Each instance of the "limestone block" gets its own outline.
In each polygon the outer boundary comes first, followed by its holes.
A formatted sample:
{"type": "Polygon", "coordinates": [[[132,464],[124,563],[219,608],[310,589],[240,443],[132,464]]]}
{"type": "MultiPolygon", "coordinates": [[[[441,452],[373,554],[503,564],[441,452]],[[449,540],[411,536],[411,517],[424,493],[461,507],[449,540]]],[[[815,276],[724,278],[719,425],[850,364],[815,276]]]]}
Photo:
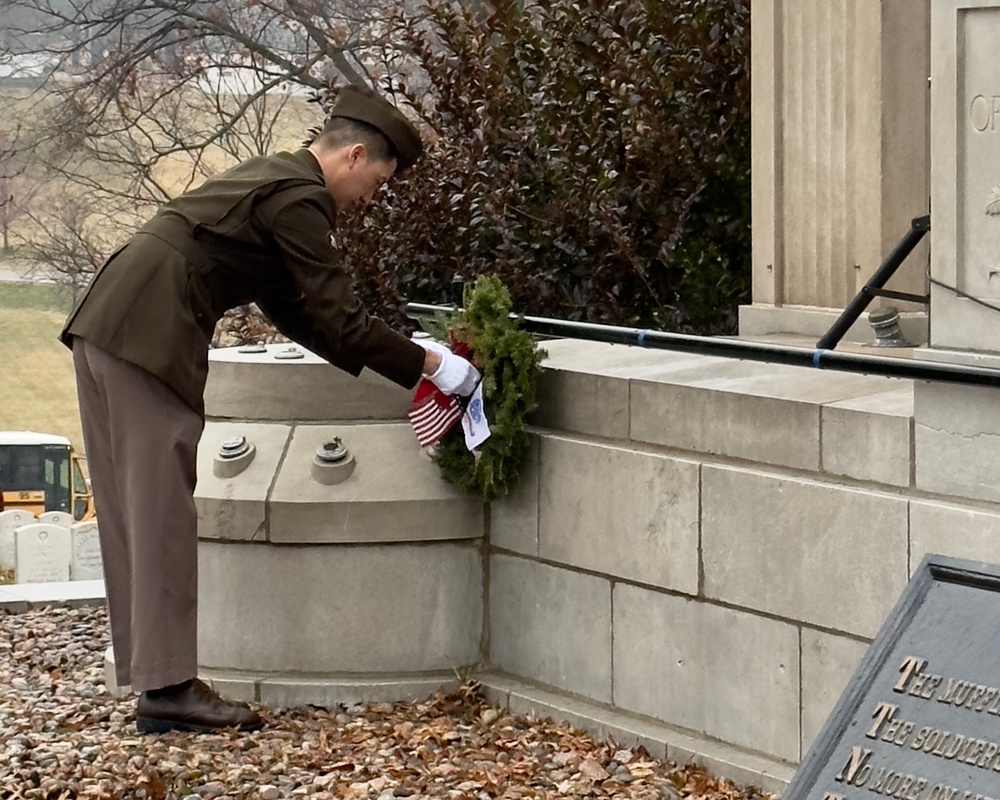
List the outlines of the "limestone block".
{"type": "Polygon", "coordinates": [[[614,588],[614,703],[621,707],[786,760],[798,759],[799,669],[798,632],[795,626],[735,610],[618,583],[614,588]]]}
{"type": "MultiPolygon", "coordinates": [[[[826,308],[805,306],[777,306],[756,302],[750,305],[742,305],[738,308],[740,337],[755,339],[793,333],[800,337],[809,337],[815,340],[824,335],[838,319],[841,311],[826,308]]],[[[873,338],[872,330],[863,314],[845,333],[842,340],[845,343],[856,342],[871,342],[873,338]]],[[[755,279],[759,277],[755,269],[755,279]]]]}
{"type": "Polygon", "coordinates": [[[103,667],[106,688],[112,697],[119,698],[125,697],[132,693],[131,685],[119,685],[117,681],[115,660],[113,646],[108,646],[105,652],[103,667]]]}
{"type": "Polygon", "coordinates": [[[732,604],[866,638],[873,638],[907,582],[907,503],[903,499],[890,495],[742,469],[704,466],[702,478],[702,541],[705,595],[732,604]]]}
{"type": "Polygon", "coordinates": [[[474,538],[483,536],[484,505],[480,497],[460,493],[444,481],[437,466],[420,451],[409,423],[329,426],[300,425],[295,428],[270,496],[270,541],[283,543],[413,541],[474,538]],[[322,485],[311,477],[311,465],[318,447],[338,436],[357,461],[352,475],[340,484],[322,485]]]}
{"type": "Polygon", "coordinates": [[[294,672],[299,674],[347,672],[366,673],[449,670],[478,660],[482,621],[482,571],[480,550],[474,543],[425,545],[281,547],[255,543],[224,543],[199,541],[199,642],[200,667],[247,672],[294,672]]]}
{"type": "Polygon", "coordinates": [[[925,555],[932,553],[1000,565],[1000,508],[996,512],[929,500],[923,501],[913,500],[910,505],[910,572],[915,571],[925,555]]]}
{"type": "Polygon", "coordinates": [[[612,708],[526,683],[505,673],[486,670],[477,672],[485,697],[515,713],[530,715],[539,718],[550,717],[586,731],[601,742],[611,738],[620,746],[628,748],[642,747],[655,758],[667,758],[678,764],[698,763],[714,775],[724,775],[740,785],[751,785],[779,795],[786,787],[795,771],[788,763],[716,741],[618,708],[612,708]]]}
{"type": "Polygon", "coordinates": [[[490,662],[507,672],[603,702],[611,702],[611,590],[609,581],[523,559],[497,554],[490,561],[490,662]]]}
{"type": "Polygon", "coordinates": [[[264,353],[240,353],[237,347],[213,349],[209,355],[209,375],[205,391],[206,411],[209,417],[282,421],[293,420],[314,421],[404,419],[412,397],[412,392],[369,370],[364,370],[357,378],[330,365],[319,357],[298,345],[268,345],[264,353]],[[274,357],[293,346],[304,355],[301,359],[285,360],[274,357]]]}
{"type": "MultiPolygon", "coordinates": [[[[788,344],[800,347],[815,342],[827,332],[840,317],[843,310],[809,306],[775,306],[756,303],[739,307],[739,334],[741,338],[765,340],[779,345],[786,338],[788,344]]],[[[900,310],[900,330],[906,341],[919,345],[928,342],[928,315],[926,311],[906,311],[900,310]]],[[[837,347],[838,351],[855,350],[874,341],[874,334],[866,312],[848,329],[837,347]]],[[[903,226],[894,232],[898,240],[907,228],[903,226]]],[[[918,251],[910,256],[910,261],[918,258],[918,251]]],[[[913,292],[924,291],[915,286],[913,292]]],[[[911,210],[910,217],[916,213],[911,210]]]]}
{"type": "Polygon", "coordinates": [[[538,406],[531,421],[538,426],[625,440],[628,436],[628,380],[584,371],[569,371],[551,367],[546,363],[546,369],[539,378],[537,392],[538,406]]]}
{"type": "MultiPolygon", "coordinates": [[[[950,348],[955,347],[970,347],[986,349],[995,352],[1000,350],[1000,329],[996,324],[996,312],[980,305],[971,300],[956,295],[948,289],[932,284],[930,288],[930,305],[933,310],[933,323],[930,328],[932,333],[930,343],[934,346],[950,348]]],[[[987,301],[997,305],[997,299],[988,298],[987,301]]],[[[943,279],[950,285],[956,285],[951,279],[943,279]]]]}
{"type": "MultiPolygon", "coordinates": [[[[934,212],[931,233],[931,273],[934,278],[975,298],[996,304],[1000,297],[997,267],[1000,225],[991,204],[995,202],[1000,158],[997,147],[997,127],[995,55],[1000,44],[1000,4],[995,0],[936,0],[931,4],[931,204],[934,212]]],[[[972,350],[1000,350],[1000,332],[996,323],[996,313],[939,285],[931,285],[931,345],[972,350]]]]}
{"type": "Polygon", "coordinates": [[[780,797],[789,784],[796,770],[783,760],[772,757],[767,757],[728,744],[706,739],[678,737],[667,742],[667,759],[677,764],[696,764],[704,767],[712,774],[726,777],[738,786],[754,786],[780,797]]]}
{"type": "Polygon", "coordinates": [[[868,643],[807,628],[802,628],[802,732],[801,753],[803,757],[816,738],[857,668],[868,647],[868,643]]]}
{"type": "Polygon", "coordinates": [[[211,674],[205,671],[200,671],[199,676],[208,682],[212,688],[224,698],[238,702],[258,702],[258,686],[256,682],[234,674],[221,673],[211,674]]]}
{"type": "Polygon", "coordinates": [[[843,475],[857,479],[905,487],[911,485],[912,451],[913,387],[910,381],[891,380],[889,386],[897,384],[899,388],[825,405],[821,411],[822,471],[836,475],[843,475]]]}
{"type": "Polygon", "coordinates": [[[216,422],[208,421],[199,446],[197,458],[198,480],[195,492],[195,503],[199,514],[199,537],[233,540],[266,539],[266,500],[292,431],[289,425],[248,422],[216,422]],[[242,435],[255,449],[254,458],[243,471],[233,477],[219,477],[213,473],[213,464],[222,444],[230,439],[242,435]]]}
{"type": "Polygon", "coordinates": [[[917,488],[937,493],[996,502],[1000,499],[1000,462],[997,457],[1000,440],[1000,389],[918,381],[914,386],[915,481],[917,488]]]}
{"type": "Polygon", "coordinates": [[[820,469],[820,409],[824,405],[885,390],[888,379],[859,375],[836,374],[807,368],[727,359],[702,359],[697,369],[632,381],[630,403],[632,440],[810,470],[820,469]]]}
{"type": "Polygon", "coordinates": [[[454,672],[428,675],[404,676],[395,676],[385,679],[332,678],[311,680],[292,677],[279,677],[262,680],[259,685],[260,702],[272,708],[311,705],[329,708],[345,705],[391,702],[413,702],[424,699],[439,690],[451,691],[457,688],[459,682],[454,672]]]}
{"type": "Polygon", "coordinates": [[[696,462],[605,445],[580,442],[547,435],[541,439],[541,468],[539,502],[539,553],[542,558],[694,595],[698,590],[699,506],[699,466],[696,462]]]}
{"type": "Polygon", "coordinates": [[[23,613],[29,609],[30,603],[19,593],[10,592],[0,587],[0,610],[7,611],[14,613],[23,613]]]}
{"type": "Polygon", "coordinates": [[[540,444],[537,436],[532,436],[528,455],[518,484],[510,495],[493,501],[489,504],[490,522],[490,543],[492,547],[515,551],[527,555],[536,556],[538,552],[538,516],[539,462],[540,444]]]}
{"type": "Polygon", "coordinates": [[[73,581],[67,580],[17,584],[2,587],[5,597],[0,597],[0,604],[7,600],[18,601],[7,607],[13,610],[35,609],[47,606],[58,607],[79,607],[104,605],[106,594],[103,580],[87,580],[73,581]]]}
{"type": "Polygon", "coordinates": [[[691,364],[701,357],[633,346],[576,340],[561,340],[544,343],[548,354],[538,386],[538,406],[532,421],[539,426],[608,438],[625,439],[629,438],[629,379],[650,370],[660,371],[674,364],[691,364]]]}
{"type": "Polygon", "coordinates": [[[654,758],[665,759],[667,747],[664,738],[671,731],[664,726],[660,726],[619,711],[613,711],[591,702],[524,684],[522,688],[514,689],[508,693],[503,705],[512,713],[542,719],[547,717],[586,731],[598,741],[613,739],[619,747],[630,748],[644,747],[654,758]]]}

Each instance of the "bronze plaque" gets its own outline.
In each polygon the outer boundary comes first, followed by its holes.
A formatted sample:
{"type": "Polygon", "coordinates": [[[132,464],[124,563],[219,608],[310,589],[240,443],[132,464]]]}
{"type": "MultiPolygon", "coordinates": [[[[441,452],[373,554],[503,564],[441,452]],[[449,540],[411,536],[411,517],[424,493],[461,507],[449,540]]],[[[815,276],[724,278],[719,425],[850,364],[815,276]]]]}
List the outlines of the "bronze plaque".
{"type": "Polygon", "coordinates": [[[879,797],[895,800],[1000,800],[1000,567],[931,554],[924,559],[876,637],[789,786],[782,800],[874,800],[879,797]]]}

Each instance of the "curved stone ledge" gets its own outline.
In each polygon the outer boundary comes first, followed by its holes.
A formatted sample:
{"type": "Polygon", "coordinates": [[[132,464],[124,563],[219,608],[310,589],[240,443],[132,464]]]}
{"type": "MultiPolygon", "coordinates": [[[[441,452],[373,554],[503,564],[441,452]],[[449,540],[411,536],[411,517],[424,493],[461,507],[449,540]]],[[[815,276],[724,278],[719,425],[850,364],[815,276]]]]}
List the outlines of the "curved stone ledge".
{"type": "Polygon", "coordinates": [[[475,538],[483,535],[484,513],[481,499],[459,493],[444,481],[437,466],[421,454],[409,423],[395,424],[343,426],[297,426],[270,497],[269,539],[280,543],[416,541],[475,538]],[[328,487],[310,479],[310,468],[317,446],[337,436],[358,460],[353,474],[343,483],[328,487]]]}
{"type": "Polygon", "coordinates": [[[202,540],[199,545],[199,667],[209,670],[230,670],[252,674],[294,673],[300,678],[347,672],[364,676],[449,670],[475,663],[479,657],[483,602],[481,557],[477,543],[438,543],[433,545],[355,546],[276,546],[265,543],[221,543],[202,540]]]}
{"type": "MultiPolygon", "coordinates": [[[[418,701],[439,690],[454,691],[460,685],[459,673],[453,670],[429,673],[388,673],[374,677],[329,674],[306,677],[293,673],[256,674],[225,670],[200,668],[197,675],[223,696],[231,700],[263,703],[273,709],[309,705],[331,708],[339,704],[348,705],[365,703],[418,701]]],[[[104,656],[105,684],[112,696],[120,698],[132,693],[131,687],[117,685],[113,649],[109,645],[104,656]]]]}
{"type": "Polygon", "coordinates": [[[246,353],[237,348],[219,348],[209,352],[209,376],[205,391],[206,413],[211,418],[247,419],[283,421],[294,420],[312,421],[405,419],[413,393],[366,369],[356,378],[332,366],[311,352],[297,345],[267,345],[263,353],[246,353]],[[293,346],[304,355],[301,359],[284,360],[274,357],[293,346]]]}
{"type": "Polygon", "coordinates": [[[201,670],[199,674],[224,696],[239,701],[260,702],[272,708],[312,705],[329,708],[340,705],[386,702],[411,702],[423,699],[439,690],[452,691],[459,687],[459,679],[454,671],[448,672],[404,674],[388,674],[372,678],[353,676],[328,675],[305,678],[293,674],[253,675],[217,670],[201,670]]]}
{"type": "Polygon", "coordinates": [[[200,539],[263,540],[284,544],[396,542],[454,540],[482,537],[484,529],[484,506],[480,498],[459,493],[443,480],[437,466],[420,452],[408,422],[327,426],[208,421],[198,453],[199,480],[195,493],[200,539]],[[352,474],[340,484],[328,485],[317,482],[310,473],[317,448],[338,436],[357,462],[352,474]],[[213,472],[213,462],[222,443],[235,436],[244,436],[255,448],[255,456],[244,471],[232,477],[217,477],[213,472]]]}

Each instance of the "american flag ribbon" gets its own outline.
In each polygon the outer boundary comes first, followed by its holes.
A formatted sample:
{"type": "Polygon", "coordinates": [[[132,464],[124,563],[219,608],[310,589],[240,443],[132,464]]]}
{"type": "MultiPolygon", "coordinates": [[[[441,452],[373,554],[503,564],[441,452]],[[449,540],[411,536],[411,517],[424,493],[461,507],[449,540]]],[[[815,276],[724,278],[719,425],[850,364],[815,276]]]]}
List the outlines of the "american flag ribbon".
{"type": "Polygon", "coordinates": [[[437,443],[461,418],[464,412],[464,406],[456,395],[445,395],[428,379],[421,379],[417,386],[412,403],[408,411],[408,417],[421,447],[428,447],[437,443]]]}

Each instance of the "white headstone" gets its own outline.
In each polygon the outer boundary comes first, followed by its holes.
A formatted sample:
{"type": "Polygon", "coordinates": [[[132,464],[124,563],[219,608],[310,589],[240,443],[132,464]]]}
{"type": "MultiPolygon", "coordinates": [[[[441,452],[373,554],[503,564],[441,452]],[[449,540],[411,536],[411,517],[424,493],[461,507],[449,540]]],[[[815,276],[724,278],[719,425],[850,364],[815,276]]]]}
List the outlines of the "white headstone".
{"type": "Polygon", "coordinates": [[[69,513],[61,511],[49,511],[38,515],[37,521],[40,523],[56,525],[68,529],[72,528],[74,521],[72,517],[69,513]]]}
{"type": "Polygon", "coordinates": [[[68,581],[72,554],[71,534],[67,528],[43,523],[36,523],[18,527],[15,532],[16,548],[15,582],[22,583],[68,581]]]}
{"type": "Polygon", "coordinates": [[[0,569],[14,569],[16,548],[14,532],[16,528],[35,522],[34,516],[28,511],[16,509],[0,512],[0,569]]]}
{"type": "Polygon", "coordinates": [[[103,579],[102,561],[97,523],[93,521],[75,523],[71,526],[72,548],[71,580],[98,580],[103,579]]]}

